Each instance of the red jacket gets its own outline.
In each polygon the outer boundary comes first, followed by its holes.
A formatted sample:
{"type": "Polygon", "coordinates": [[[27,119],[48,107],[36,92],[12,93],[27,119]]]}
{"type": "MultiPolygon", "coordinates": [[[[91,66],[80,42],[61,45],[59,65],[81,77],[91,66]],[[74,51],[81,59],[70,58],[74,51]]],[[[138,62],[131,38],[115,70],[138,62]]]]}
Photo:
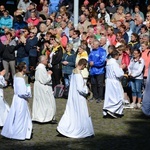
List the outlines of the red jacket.
{"type": "Polygon", "coordinates": [[[130,62],[130,60],[129,55],[125,52],[123,52],[123,54],[121,64],[125,64],[126,66],[125,70],[126,70],[130,62]]]}

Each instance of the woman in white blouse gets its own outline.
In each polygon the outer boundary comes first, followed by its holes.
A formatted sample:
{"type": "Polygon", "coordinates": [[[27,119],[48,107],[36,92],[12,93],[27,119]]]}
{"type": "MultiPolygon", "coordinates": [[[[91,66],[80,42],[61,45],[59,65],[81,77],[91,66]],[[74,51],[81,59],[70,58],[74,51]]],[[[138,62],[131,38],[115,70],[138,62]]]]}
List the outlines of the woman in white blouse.
{"type": "Polygon", "coordinates": [[[133,58],[132,58],[128,67],[128,71],[131,83],[132,96],[132,100],[133,102],[131,104],[131,108],[141,108],[142,92],[142,87],[143,77],[144,61],[141,57],[141,53],[139,49],[135,49],[133,52],[133,58]],[[137,105],[136,103],[137,101],[137,105]]]}

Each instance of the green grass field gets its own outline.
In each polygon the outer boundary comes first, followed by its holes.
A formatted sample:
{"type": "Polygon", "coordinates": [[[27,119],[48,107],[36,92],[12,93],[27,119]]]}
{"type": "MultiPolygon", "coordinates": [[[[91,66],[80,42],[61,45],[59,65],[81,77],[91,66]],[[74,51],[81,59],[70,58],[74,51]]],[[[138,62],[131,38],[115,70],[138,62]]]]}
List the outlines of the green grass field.
{"type": "MultiPolygon", "coordinates": [[[[95,132],[95,138],[78,139],[74,139],[62,137],[58,137],[56,130],[57,125],[47,124],[39,124],[33,123],[33,136],[31,140],[21,141],[7,139],[1,136],[0,137],[0,150],[7,150],[5,149],[12,150],[52,150],[91,150],[150,150],[150,119],[143,115],[141,110],[133,109],[124,109],[124,117],[116,119],[108,119],[110,118],[105,119],[103,118],[102,111],[103,103],[89,102],[93,124],[95,132]]],[[[56,99],[57,106],[57,110],[56,119],[59,121],[64,111],[66,103],[66,99],[56,99]]],[[[12,100],[13,95],[13,91],[11,87],[9,87],[4,90],[6,100],[10,105],[12,100]]],[[[30,99],[30,109],[32,105],[32,99],[30,99]]],[[[1,133],[1,128],[0,131],[1,133]]]]}

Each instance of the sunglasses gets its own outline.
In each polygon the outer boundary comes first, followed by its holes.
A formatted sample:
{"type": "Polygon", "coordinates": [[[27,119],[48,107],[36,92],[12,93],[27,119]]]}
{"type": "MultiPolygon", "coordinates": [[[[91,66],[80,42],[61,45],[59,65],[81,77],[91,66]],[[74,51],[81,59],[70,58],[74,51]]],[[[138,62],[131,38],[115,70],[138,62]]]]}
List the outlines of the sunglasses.
{"type": "Polygon", "coordinates": [[[104,33],[100,33],[102,35],[106,35],[104,33]]]}
{"type": "Polygon", "coordinates": [[[34,32],[30,32],[30,33],[35,34],[34,32]]]}

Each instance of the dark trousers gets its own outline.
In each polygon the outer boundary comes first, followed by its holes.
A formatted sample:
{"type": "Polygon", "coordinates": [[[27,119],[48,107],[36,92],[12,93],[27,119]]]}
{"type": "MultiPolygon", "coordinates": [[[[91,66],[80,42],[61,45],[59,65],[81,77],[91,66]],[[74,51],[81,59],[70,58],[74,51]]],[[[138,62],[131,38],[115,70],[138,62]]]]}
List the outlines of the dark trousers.
{"type": "Polygon", "coordinates": [[[104,92],[103,94],[104,90],[104,85],[103,87],[104,83],[104,74],[99,74],[101,75],[93,75],[89,78],[91,78],[91,88],[93,93],[93,97],[96,99],[98,99],[98,98],[102,100],[103,98],[104,92]]]}
{"type": "Polygon", "coordinates": [[[35,69],[37,65],[37,57],[35,57],[29,56],[29,69],[30,73],[29,78],[29,83],[32,82],[34,82],[35,76],[35,69]]]}
{"type": "Polygon", "coordinates": [[[53,68],[51,69],[53,73],[52,74],[52,88],[54,89],[55,86],[59,84],[60,84],[60,83],[62,76],[62,69],[58,68],[53,68]]]}

